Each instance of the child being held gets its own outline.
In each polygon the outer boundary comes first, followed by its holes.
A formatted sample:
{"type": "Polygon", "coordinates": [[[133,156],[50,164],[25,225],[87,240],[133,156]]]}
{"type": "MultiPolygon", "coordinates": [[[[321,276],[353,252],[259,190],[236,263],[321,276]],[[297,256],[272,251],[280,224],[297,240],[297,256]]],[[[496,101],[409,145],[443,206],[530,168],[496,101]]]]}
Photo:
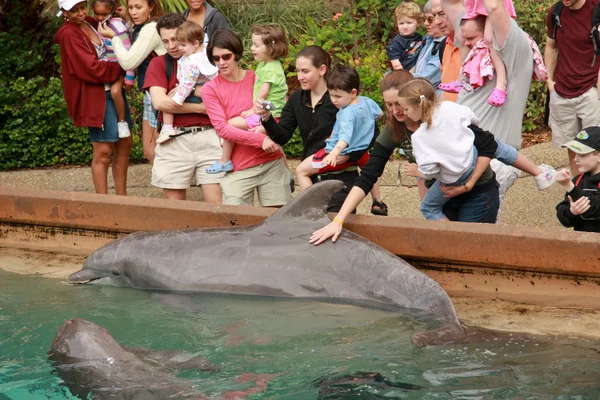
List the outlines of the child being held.
{"type": "MultiPolygon", "coordinates": [[[[469,181],[474,170],[478,154],[474,144],[474,133],[468,125],[477,125],[478,120],[469,108],[452,102],[445,101],[439,102],[432,84],[424,78],[415,78],[401,87],[398,94],[400,106],[404,108],[406,116],[414,121],[420,121],[421,125],[412,135],[413,152],[417,162],[419,172],[424,179],[436,179],[435,183],[431,186],[421,204],[421,211],[427,220],[448,220],[442,211],[444,204],[449,200],[441,190],[440,185],[463,186],[467,192],[472,188],[469,181]]],[[[493,157],[508,165],[512,165],[532,175],[539,191],[549,187],[555,182],[556,173],[551,167],[543,165],[538,166],[522,155],[514,148],[495,138],[496,149],[493,157]]]]}
{"type": "MultiPolygon", "coordinates": [[[[288,42],[283,28],[277,25],[253,25],[252,30],[252,43],[251,50],[255,60],[259,62],[256,71],[256,81],[254,87],[254,100],[264,100],[272,103],[271,113],[275,119],[279,118],[285,102],[288,89],[284,70],[279,59],[288,55],[288,42]]],[[[240,129],[257,131],[262,128],[257,110],[253,107],[252,109],[242,112],[240,116],[229,119],[228,124],[240,129]]],[[[223,140],[223,150],[220,160],[206,169],[207,173],[212,174],[231,171],[235,168],[230,159],[236,144],[223,140]]]]}
{"type": "MultiPolygon", "coordinates": [[[[104,24],[115,32],[116,36],[120,37],[123,44],[126,49],[131,48],[131,32],[126,22],[122,19],[114,15],[118,4],[113,0],[93,0],[91,4],[95,19],[101,24],[104,24]]],[[[113,101],[118,120],[118,132],[119,138],[126,138],[130,136],[130,131],[129,126],[126,120],[125,101],[123,91],[123,83],[130,86],[134,85],[135,74],[135,70],[127,70],[125,76],[125,80],[120,79],[111,84],[110,89],[110,94],[113,101]]],[[[106,60],[109,62],[118,62],[110,39],[102,38],[106,47],[106,60]]]]}
{"type": "MultiPolygon", "coordinates": [[[[172,97],[173,106],[181,106],[184,102],[197,103],[201,103],[202,99],[194,95],[196,86],[201,86],[217,75],[218,69],[209,62],[203,47],[204,35],[204,29],[199,25],[190,21],[186,21],[176,30],[176,39],[179,45],[179,48],[183,55],[177,62],[177,74],[178,84],[172,97]]],[[[176,136],[177,132],[173,126],[174,118],[174,114],[163,112],[163,125],[159,136],[156,141],[159,144],[164,142],[176,136]]]]}
{"type": "Polygon", "coordinates": [[[411,1],[400,3],[400,5],[395,9],[395,18],[399,32],[386,47],[386,52],[394,70],[401,69],[411,70],[415,66],[422,47],[423,36],[416,32],[419,26],[424,21],[424,16],[419,5],[411,1]]]}
{"type": "Polygon", "coordinates": [[[570,172],[566,169],[562,169],[557,172],[557,181],[562,185],[566,192],[564,200],[556,206],[557,217],[564,227],[573,227],[575,231],[600,232],[600,127],[593,126],[584,129],[576,135],[575,139],[564,146],[575,153],[575,162],[580,174],[571,180],[570,172]]]}
{"type": "Polygon", "coordinates": [[[358,96],[360,83],[360,78],[355,69],[347,66],[338,66],[331,74],[327,81],[327,85],[332,103],[339,109],[333,129],[332,135],[326,141],[326,147],[302,161],[296,170],[299,185],[301,191],[312,185],[311,175],[341,170],[353,165],[364,166],[370,157],[367,150],[374,136],[376,119],[383,114],[379,106],[372,100],[366,97],[358,96]],[[336,157],[365,149],[363,156],[356,162],[346,162],[342,164],[337,164],[336,157]]]}

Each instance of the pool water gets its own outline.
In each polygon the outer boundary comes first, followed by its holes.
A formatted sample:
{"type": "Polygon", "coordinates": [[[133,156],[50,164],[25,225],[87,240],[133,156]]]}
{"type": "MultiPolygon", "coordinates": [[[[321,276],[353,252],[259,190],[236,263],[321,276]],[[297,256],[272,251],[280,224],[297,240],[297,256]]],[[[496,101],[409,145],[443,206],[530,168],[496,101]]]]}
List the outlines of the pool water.
{"type": "Polygon", "coordinates": [[[250,395],[249,399],[315,399],[320,396],[314,380],[332,374],[342,375],[359,371],[376,372],[399,384],[399,388],[377,388],[369,385],[355,389],[356,398],[456,399],[600,399],[600,342],[576,338],[532,337],[527,340],[496,340],[486,343],[435,347],[419,349],[411,345],[411,335],[428,329],[427,323],[402,314],[356,307],[307,301],[205,294],[178,295],[104,286],[69,285],[62,280],[26,276],[0,271],[0,399],[65,399],[74,398],[53,370],[46,354],[59,326],[66,320],[76,317],[86,319],[105,327],[122,346],[162,349],[186,350],[200,355],[221,368],[219,372],[187,371],[178,374],[212,398],[218,398],[230,390],[243,390],[252,385],[235,380],[244,373],[277,374],[262,392],[250,395]],[[405,391],[409,384],[418,386],[405,391]]]}

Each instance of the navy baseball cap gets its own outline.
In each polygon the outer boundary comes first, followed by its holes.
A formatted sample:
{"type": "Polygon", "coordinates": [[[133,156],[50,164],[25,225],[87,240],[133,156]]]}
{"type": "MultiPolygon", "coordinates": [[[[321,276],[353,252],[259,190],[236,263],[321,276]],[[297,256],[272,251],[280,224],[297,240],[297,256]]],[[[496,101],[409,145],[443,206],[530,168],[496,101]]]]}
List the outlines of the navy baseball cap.
{"type": "Polygon", "coordinates": [[[590,153],[594,151],[600,151],[600,127],[596,126],[592,126],[584,129],[577,134],[574,140],[569,142],[563,146],[578,154],[586,154],[590,153]]]}

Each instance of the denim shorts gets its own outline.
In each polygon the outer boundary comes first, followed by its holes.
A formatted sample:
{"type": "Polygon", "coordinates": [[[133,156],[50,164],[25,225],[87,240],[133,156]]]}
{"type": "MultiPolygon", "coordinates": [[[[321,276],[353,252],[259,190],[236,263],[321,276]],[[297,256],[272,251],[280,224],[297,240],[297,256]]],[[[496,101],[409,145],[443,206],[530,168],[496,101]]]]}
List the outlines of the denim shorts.
{"type": "MultiPolygon", "coordinates": [[[[103,124],[103,128],[89,127],[89,134],[91,142],[110,142],[114,143],[120,140],[118,132],[118,118],[112,97],[111,96],[110,90],[105,92],[106,100],[106,105],[103,124]]],[[[131,130],[133,126],[131,119],[129,106],[125,94],[125,90],[122,91],[125,102],[125,114],[126,120],[131,130]]]]}
{"type": "Polygon", "coordinates": [[[157,113],[156,109],[153,107],[149,93],[145,91],[143,101],[144,105],[143,114],[143,120],[147,120],[151,127],[155,128],[158,126],[157,113]]]}

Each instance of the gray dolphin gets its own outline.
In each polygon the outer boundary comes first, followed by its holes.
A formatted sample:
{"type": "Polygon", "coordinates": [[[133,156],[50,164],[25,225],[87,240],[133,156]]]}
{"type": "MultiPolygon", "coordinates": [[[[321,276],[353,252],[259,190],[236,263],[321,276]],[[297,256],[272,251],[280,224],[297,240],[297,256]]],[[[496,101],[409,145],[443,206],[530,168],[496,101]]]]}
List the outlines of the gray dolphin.
{"type": "Polygon", "coordinates": [[[109,243],[89,256],[82,269],[69,277],[69,281],[128,286],[140,289],[158,289],[174,291],[195,291],[319,299],[395,310],[401,308],[424,313],[453,328],[451,336],[455,337],[461,328],[451,300],[439,284],[398,257],[375,244],[345,229],[335,243],[329,241],[316,247],[308,242],[311,233],[330,222],[326,213],[326,205],[331,195],[343,187],[343,182],[330,180],[313,185],[263,222],[254,226],[240,227],[136,232],[109,243]]]}
{"type": "Polygon", "coordinates": [[[205,360],[186,352],[168,351],[157,351],[141,349],[129,349],[121,347],[103,327],[82,319],[71,319],[62,325],[54,339],[48,356],[54,363],[55,368],[72,394],[83,399],[163,399],[167,398],[208,399],[201,394],[186,380],[177,378],[170,369],[200,369],[211,370],[216,369],[205,360]]]}

